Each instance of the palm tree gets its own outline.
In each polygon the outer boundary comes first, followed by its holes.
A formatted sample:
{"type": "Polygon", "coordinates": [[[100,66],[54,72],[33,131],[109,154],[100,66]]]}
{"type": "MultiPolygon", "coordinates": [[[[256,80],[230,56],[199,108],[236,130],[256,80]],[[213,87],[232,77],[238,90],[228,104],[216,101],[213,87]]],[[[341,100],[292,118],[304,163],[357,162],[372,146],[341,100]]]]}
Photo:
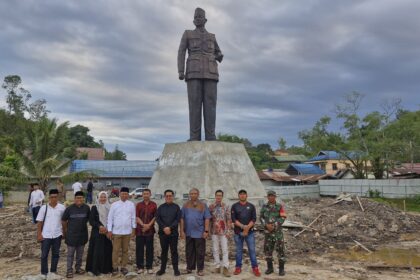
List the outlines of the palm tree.
{"type": "Polygon", "coordinates": [[[33,179],[38,181],[42,190],[45,191],[50,181],[52,176],[59,176],[63,181],[67,181],[77,176],[80,178],[88,175],[84,173],[79,173],[62,176],[65,171],[67,171],[71,163],[72,159],[65,156],[66,149],[71,147],[67,133],[68,133],[68,121],[58,125],[56,119],[49,119],[45,117],[34,123],[33,129],[28,130],[27,135],[27,149],[23,152],[20,153],[23,167],[22,170],[25,175],[33,179]]]}

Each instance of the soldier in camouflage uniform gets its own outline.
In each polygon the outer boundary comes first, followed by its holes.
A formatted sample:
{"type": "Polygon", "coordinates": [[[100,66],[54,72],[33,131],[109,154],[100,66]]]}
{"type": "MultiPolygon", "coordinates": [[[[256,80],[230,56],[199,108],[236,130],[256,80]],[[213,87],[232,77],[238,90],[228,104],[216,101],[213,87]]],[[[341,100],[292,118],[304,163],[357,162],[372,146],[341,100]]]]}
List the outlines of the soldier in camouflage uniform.
{"type": "Polygon", "coordinates": [[[284,266],[286,260],[285,255],[284,236],[283,238],[282,225],[286,218],[286,214],[283,205],[276,201],[276,192],[271,190],[267,192],[268,202],[261,208],[260,217],[261,222],[264,227],[265,232],[264,247],[264,253],[266,258],[267,264],[267,269],[264,274],[270,274],[274,272],[273,265],[273,252],[275,248],[278,254],[279,264],[279,275],[281,276],[285,275],[284,266]]]}

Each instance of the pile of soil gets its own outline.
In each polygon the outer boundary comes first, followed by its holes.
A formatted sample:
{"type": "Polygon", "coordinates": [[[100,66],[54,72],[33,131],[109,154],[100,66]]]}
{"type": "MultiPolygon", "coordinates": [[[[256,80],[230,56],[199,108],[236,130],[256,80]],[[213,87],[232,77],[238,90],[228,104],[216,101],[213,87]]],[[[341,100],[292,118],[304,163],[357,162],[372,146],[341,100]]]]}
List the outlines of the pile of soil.
{"type": "MultiPolygon", "coordinates": [[[[296,199],[286,202],[286,209],[289,220],[307,225],[320,215],[319,219],[311,226],[314,230],[308,230],[295,237],[294,236],[301,228],[285,228],[284,233],[288,259],[301,259],[310,254],[321,254],[335,250],[347,249],[355,245],[354,240],[358,241],[371,250],[388,242],[394,242],[399,240],[402,234],[420,232],[420,216],[409,214],[366,198],[360,198],[365,211],[362,211],[356,199],[352,201],[345,201],[332,205],[336,200],[332,198],[322,198],[318,199],[296,199]]],[[[32,224],[29,213],[25,212],[23,205],[11,205],[0,211],[0,257],[13,258],[22,253],[21,258],[40,258],[40,245],[36,241],[36,225],[32,224]]],[[[257,243],[257,255],[263,260],[263,245],[264,235],[262,231],[256,231],[257,243]]],[[[178,250],[181,264],[185,262],[185,242],[180,240],[178,250]]],[[[155,239],[155,265],[159,264],[160,247],[158,238],[156,234],[155,239]]],[[[130,244],[130,264],[135,262],[135,249],[134,240],[130,244]]],[[[207,240],[206,260],[212,261],[211,241],[207,240]]],[[[229,242],[230,250],[230,258],[234,259],[235,250],[233,242],[229,242]]],[[[60,255],[65,256],[66,245],[62,245],[60,255]]]]}
{"type": "Polygon", "coordinates": [[[417,215],[406,213],[387,205],[372,200],[367,198],[360,198],[364,210],[363,212],[356,198],[352,198],[352,201],[342,201],[333,205],[336,200],[332,198],[322,198],[320,199],[296,199],[286,203],[286,207],[288,214],[288,219],[292,221],[300,222],[307,225],[320,215],[319,219],[311,226],[317,231],[308,230],[296,237],[293,236],[301,229],[288,229],[285,232],[285,237],[288,255],[297,256],[310,252],[319,254],[324,253],[332,249],[347,249],[355,244],[354,239],[373,251],[377,246],[392,242],[398,241],[403,234],[415,233],[420,231],[420,217],[417,215]]]}

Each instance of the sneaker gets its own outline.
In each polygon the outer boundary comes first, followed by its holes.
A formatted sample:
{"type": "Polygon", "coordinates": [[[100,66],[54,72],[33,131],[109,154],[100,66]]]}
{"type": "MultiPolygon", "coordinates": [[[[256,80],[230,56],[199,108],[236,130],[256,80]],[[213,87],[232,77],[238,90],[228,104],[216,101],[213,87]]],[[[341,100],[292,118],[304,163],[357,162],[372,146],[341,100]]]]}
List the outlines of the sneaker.
{"type": "Polygon", "coordinates": [[[138,269],[137,273],[139,274],[143,274],[144,273],[144,269],[138,269]]]}
{"type": "Polygon", "coordinates": [[[216,267],[213,272],[219,274],[221,273],[221,267],[216,267]]]}
{"type": "Polygon", "coordinates": [[[204,272],[205,271],[201,270],[197,272],[197,275],[200,276],[204,276],[204,272]]]}
{"type": "Polygon", "coordinates": [[[227,267],[224,267],[223,270],[223,275],[226,277],[231,277],[231,275],[227,267]]]}
{"type": "Polygon", "coordinates": [[[125,268],[121,268],[120,270],[123,275],[126,276],[124,275],[128,274],[128,270],[125,268]]]}
{"type": "Polygon", "coordinates": [[[76,270],[76,274],[81,275],[85,273],[85,270],[81,269],[77,269],[79,270],[76,270]]]}
{"type": "Polygon", "coordinates": [[[241,272],[241,268],[240,267],[236,267],[233,274],[235,275],[239,275],[241,272]]]}
{"type": "Polygon", "coordinates": [[[147,269],[147,274],[154,274],[154,271],[151,269],[147,269]]]}
{"type": "Polygon", "coordinates": [[[117,267],[116,269],[113,269],[112,272],[112,276],[116,276],[117,275],[119,271],[117,267]]]}
{"type": "Polygon", "coordinates": [[[252,269],[254,274],[256,277],[260,277],[261,275],[261,274],[258,267],[255,267],[252,269]]]}

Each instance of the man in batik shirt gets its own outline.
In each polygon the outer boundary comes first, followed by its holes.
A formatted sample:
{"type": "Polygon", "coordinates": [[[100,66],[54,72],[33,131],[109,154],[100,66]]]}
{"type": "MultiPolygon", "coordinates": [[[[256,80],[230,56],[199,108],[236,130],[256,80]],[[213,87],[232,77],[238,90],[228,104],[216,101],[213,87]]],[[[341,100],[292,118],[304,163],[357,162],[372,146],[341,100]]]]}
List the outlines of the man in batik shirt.
{"type": "Polygon", "coordinates": [[[219,273],[223,272],[223,275],[227,277],[231,277],[228,269],[229,265],[228,254],[228,247],[227,240],[230,236],[231,218],[229,206],[225,204],[222,200],[224,194],[222,190],[217,190],[215,193],[215,202],[209,206],[209,208],[211,215],[211,221],[210,231],[211,233],[213,254],[215,263],[215,272],[219,273]],[[222,249],[222,261],[220,260],[219,251],[219,247],[223,248],[222,249]]]}

